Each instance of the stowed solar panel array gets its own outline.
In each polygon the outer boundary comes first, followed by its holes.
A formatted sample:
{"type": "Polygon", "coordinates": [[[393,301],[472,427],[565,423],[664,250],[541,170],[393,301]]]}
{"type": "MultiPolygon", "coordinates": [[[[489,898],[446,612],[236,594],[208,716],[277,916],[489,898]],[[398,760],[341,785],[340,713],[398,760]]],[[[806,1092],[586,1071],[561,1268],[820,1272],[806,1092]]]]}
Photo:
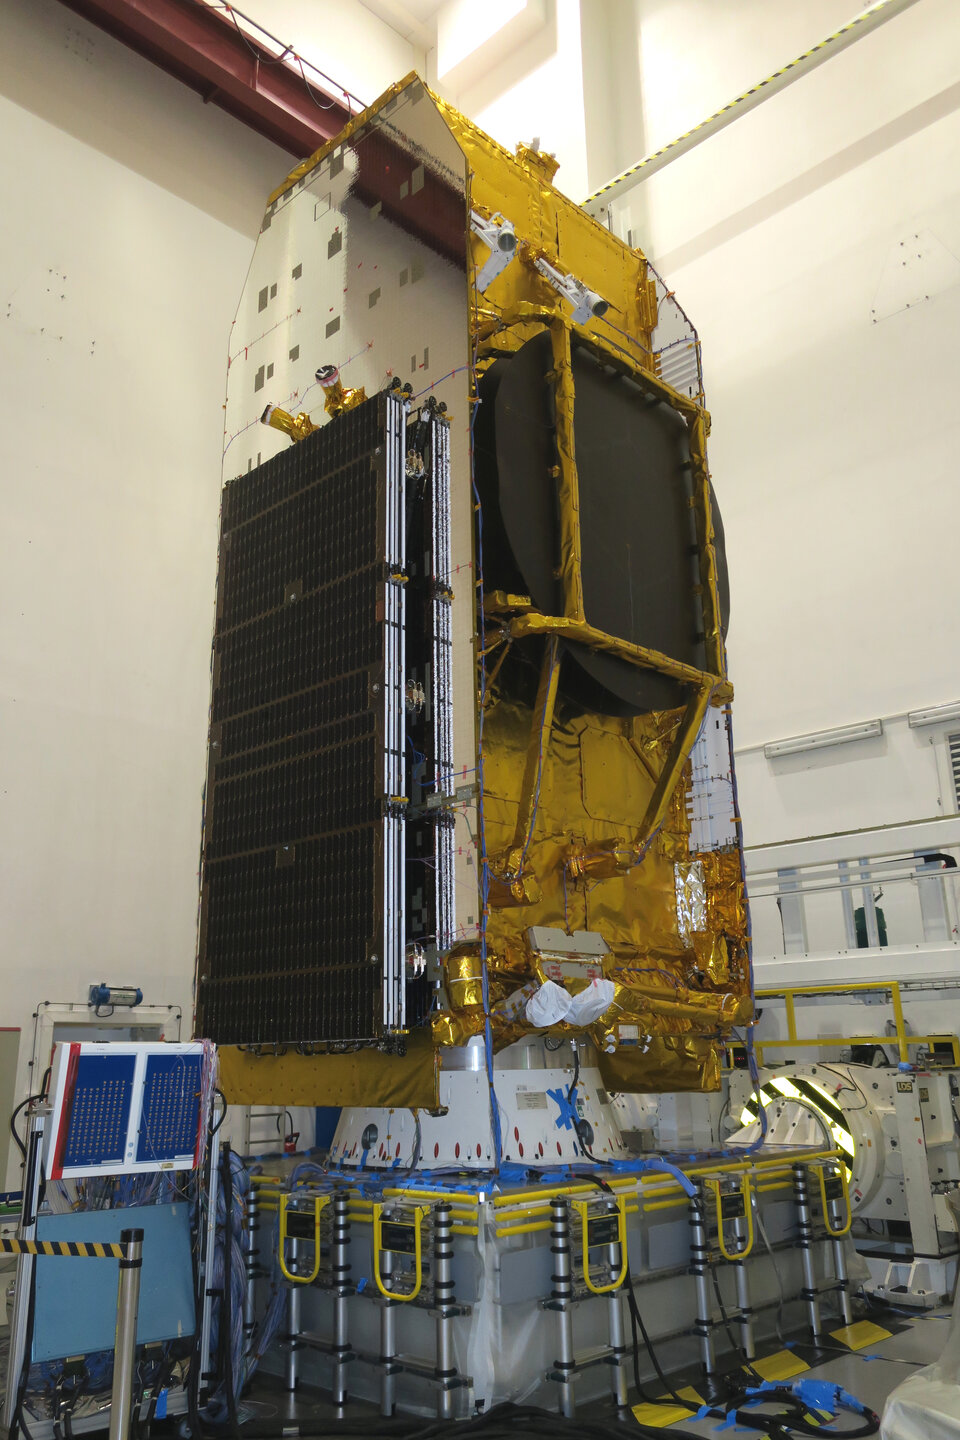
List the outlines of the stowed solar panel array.
{"type": "MultiPolygon", "coordinates": [[[[453,737],[451,584],[450,485],[449,422],[436,415],[430,423],[431,482],[429,490],[429,523],[432,582],[431,621],[433,766],[435,791],[439,795],[449,795],[453,788],[454,766],[453,737]]],[[[435,815],[435,899],[436,949],[445,954],[454,942],[456,931],[454,835],[454,819],[449,809],[440,806],[435,815]]]]}
{"type": "Polygon", "coordinates": [[[225,486],[223,498],[198,976],[198,1031],[221,1043],[263,1044],[377,1040],[404,1024],[403,808],[404,780],[404,405],[396,396],[381,394],[225,486]]]}

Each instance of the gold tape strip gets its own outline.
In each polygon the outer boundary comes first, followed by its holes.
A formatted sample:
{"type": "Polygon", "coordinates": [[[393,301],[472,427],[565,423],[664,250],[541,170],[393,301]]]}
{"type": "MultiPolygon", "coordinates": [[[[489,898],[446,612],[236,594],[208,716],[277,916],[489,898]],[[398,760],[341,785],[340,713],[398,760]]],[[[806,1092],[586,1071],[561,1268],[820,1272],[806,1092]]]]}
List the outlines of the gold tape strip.
{"type": "Polygon", "coordinates": [[[372,1047],[350,1053],[306,1056],[291,1052],[281,1056],[259,1055],[235,1046],[219,1047],[220,1083],[228,1104],[243,1105],[279,1104],[316,1106],[365,1106],[374,1095],[379,1106],[430,1110],[439,1106],[438,1076],[439,1061],[427,1031],[415,1031],[408,1036],[406,1056],[386,1055],[372,1047]]]}

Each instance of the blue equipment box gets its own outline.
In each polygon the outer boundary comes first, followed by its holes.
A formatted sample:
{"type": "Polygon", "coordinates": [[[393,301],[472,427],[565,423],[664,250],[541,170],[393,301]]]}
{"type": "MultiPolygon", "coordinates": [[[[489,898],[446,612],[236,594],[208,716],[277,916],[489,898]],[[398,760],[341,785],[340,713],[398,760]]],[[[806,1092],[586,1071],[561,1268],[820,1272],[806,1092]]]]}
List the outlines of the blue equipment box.
{"type": "MultiPolygon", "coordinates": [[[[119,1242],[122,1229],[143,1228],[144,1237],[137,1333],[138,1344],[166,1341],[192,1335],[196,1327],[189,1206],[185,1202],[38,1216],[37,1240],[119,1242]]],[[[36,1289],[32,1359],[36,1362],[82,1355],[114,1348],[119,1261],[95,1258],[36,1257],[36,1289]]]]}

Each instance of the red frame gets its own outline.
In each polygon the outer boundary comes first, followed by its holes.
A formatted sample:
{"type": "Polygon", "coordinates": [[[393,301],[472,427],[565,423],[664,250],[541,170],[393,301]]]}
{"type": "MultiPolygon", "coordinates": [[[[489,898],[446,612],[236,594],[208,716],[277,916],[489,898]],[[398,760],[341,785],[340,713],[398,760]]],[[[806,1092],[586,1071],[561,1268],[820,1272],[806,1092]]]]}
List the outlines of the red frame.
{"type": "Polygon", "coordinates": [[[309,84],[299,67],[279,58],[223,12],[199,0],[61,0],[67,7],[107,32],[200,94],[205,103],[213,103],[298,158],[311,154],[341,131],[353,114],[345,93],[338,94],[311,76],[309,84]]]}
{"type": "Polygon", "coordinates": [[[80,1042],[70,1042],[70,1050],[63,1090],[63,1101],[60,1111],[60,1117],[51,1161],[50,1179],[62,1179],[63,1157],[75,1093],[77,1072],[81,1048],[80,1042]]]}

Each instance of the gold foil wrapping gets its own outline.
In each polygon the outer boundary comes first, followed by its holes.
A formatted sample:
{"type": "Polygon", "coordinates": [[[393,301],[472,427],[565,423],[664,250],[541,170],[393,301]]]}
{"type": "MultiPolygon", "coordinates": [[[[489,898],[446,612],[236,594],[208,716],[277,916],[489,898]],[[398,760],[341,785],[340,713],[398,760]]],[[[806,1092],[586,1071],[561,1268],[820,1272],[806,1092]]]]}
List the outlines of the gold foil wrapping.
{"type": "MultiPolygon", "coordinates": [[[[516,256],[480,297],[472,282],[490,251],[471,230],[466,237],[465,309],[479,370],[547,328],[552,336],[562,615],[541,615],[527,596],[477,593],[478,607],[485,606],[488,654],[477,654],[477,710],[483,704],[482,755],[484,850],[488,863],[486,920],[487,1004],[497,1049],[530,1032],[517,997],[543,973],[525,938],[531,925],[598,932],[608,945],[601,972],[615,984],[615,1002],[589,1032],[602,1053],[603,1082],[612,1090],[712,1090],[719,1086],[719,1041],[752,1014],[747,958],[748,924],[739,850],[691,854],[688,756],[708,707],[729,703],[706,454],[709,417],[697,401],[664,385],[652,346],[657,319],[655,283],[645,260],[552,186],[552,159],[522,146],[514,157],[430,91],[410,75],[289,176],[273,200],[307,174],[323,157],[414,86],[435,106],[465,155],[469,180],[468,209],[509,218],[518,239],[516,256]],[[707,663],[704,672],[596,631],[583,609],[571,346],[573,335],[651,395],[672,405],[687,424],[707,663]],[[624,719],[571,706],[555,682],[565,639],[585,644],[670,675],[686,688],[687,704],[679,709],[624,719]],[[600,295],[609,305],[605,317],[574,327],[569,306],[533,266],[540,257],[600,295]],[[518,684],[518,662],[541,684],[518,684]]],[[[433,1046],[461,1045],[486,1029],[481,943],[457,945],[444,961],[445,1008],[431,1017],[433,1046]]],[[[460,896],[464,913],[480,908],[479,897],[460,896]]]]}
{"type": "MultiPolygon", "coordinates": [[[[535,824],[525,863],[540,889],[539,901],[518,907],[490,906],[486,930],[491,1026],[496,1050],[533,1031],[516,1013],[502,1014],[510,997],[543,972],[525,937],[530,925],[599,932],[610,947],[601,970],[615,985],[615,1003],[588,1032],[604,1056],[604,1067],[618,1078],[615,1090],[713,1089],[720,1082],[717,1037],[750,1020],[752,1012],[747,968],[744,893],[737,850],[690,857],[685,776],[670,803],[662,831],[644,850],[639,841],[639,823],[674,741],[682,711],[629,719],[569,713],[561,702],[557,708],[542,772],[535,824]]],[[[536,709],[499,693],[489,701],[484,730],[485,824],[489,852],[509,851],[515,836],[525,758],[536,709]]],[[[478,944],[457,946],[446,962],[450,1010],[433,1016],[433,1035],[438,1045],[460,1044],[484,1031],[481,952],[478,944]]],[[[572,1034],[568,1026],[558,1025],[552,1033],[572,1034]]],[[[585,981],[567,983],[574,993],[585,981]]]]}
{"type": "Polygon", "coordinates": [[[439,1059],[428,1032],[416,1032],[409,1037],[406,1055],[386,1054],[369,1047],[341,1053],[305,1055],[291,1051],[281,1055],[259,1054],[234,1046],[219,1047],[220,1083],[228,1104],[251,1105],[363,1106],[372,1104],[402,1108],[435,1109],[439,1103],[438,1083],[439,1059]]]}
{"type": "Polygon", "coordinates": [[[716,1091],[720,1089],[721,1077],[720,1057],[716,1044],[708,1040],[684,1037],[656,1037],[645,1049],[638,1046],[624,1046],[613,1054],[601,1054],[599,1064],[604,1085],[612,1092],[703,1091],[716,1091]]]}

